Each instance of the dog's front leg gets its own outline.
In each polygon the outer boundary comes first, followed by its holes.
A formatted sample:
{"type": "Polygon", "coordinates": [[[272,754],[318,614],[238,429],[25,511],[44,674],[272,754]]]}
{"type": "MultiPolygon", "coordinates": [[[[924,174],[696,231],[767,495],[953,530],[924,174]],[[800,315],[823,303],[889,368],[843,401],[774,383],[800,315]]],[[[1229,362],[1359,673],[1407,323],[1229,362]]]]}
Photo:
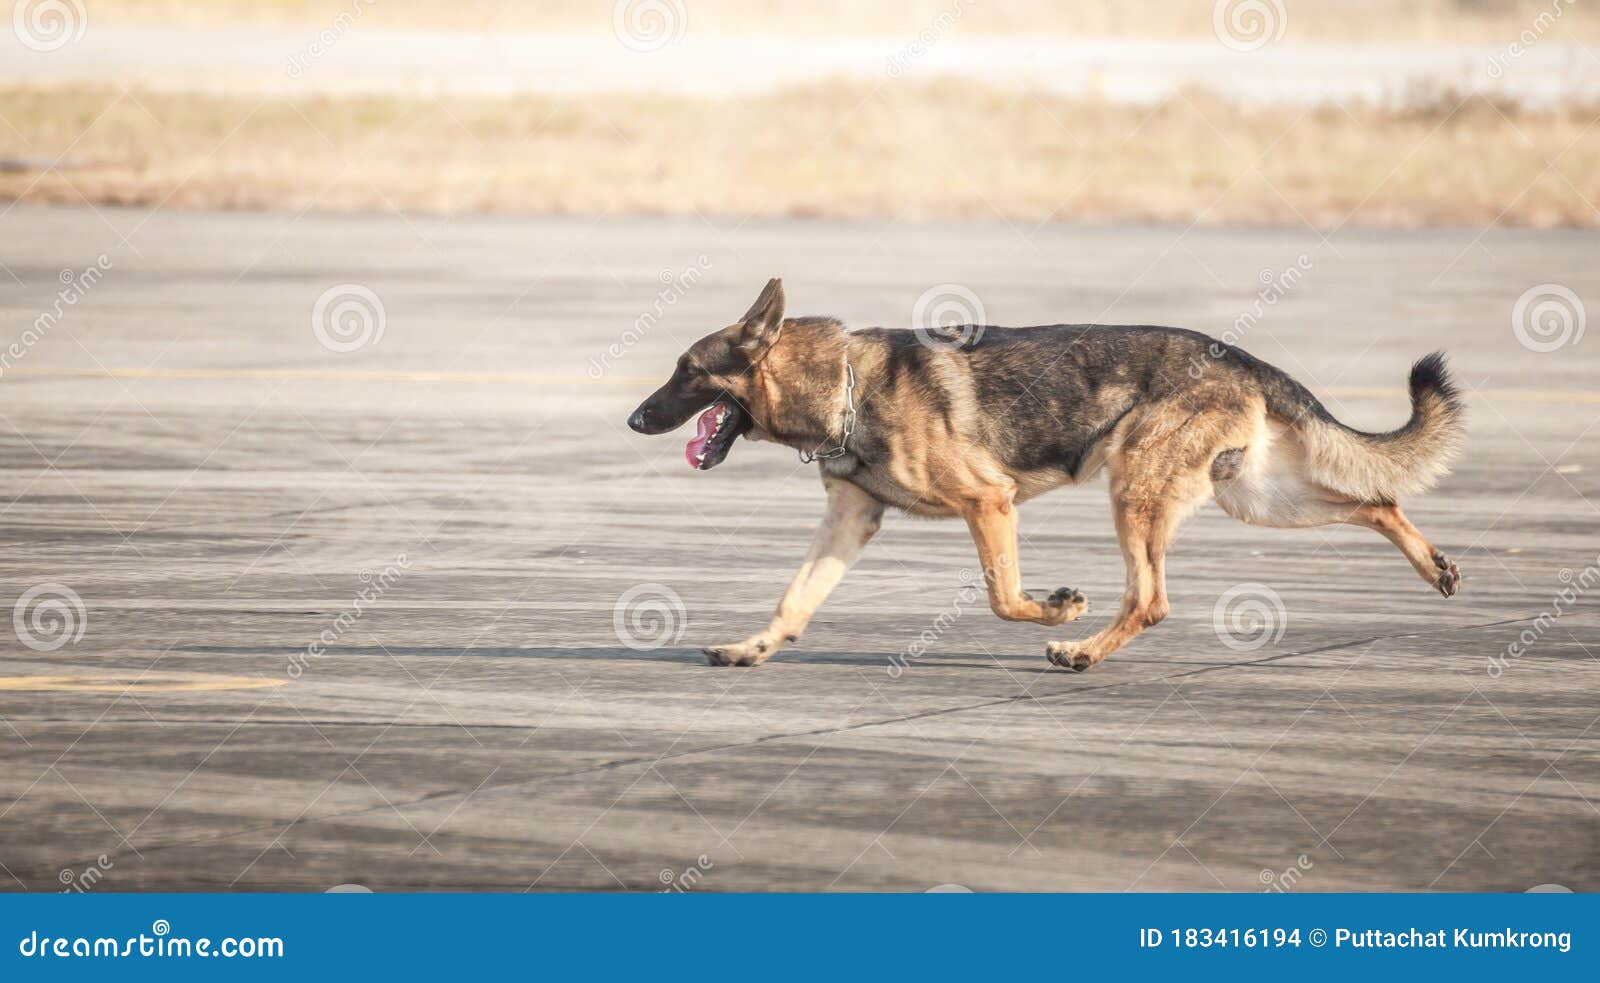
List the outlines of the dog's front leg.
{"type": "Polygon", "coordinates": [[[1087,603],[1082,594],[1073,588],[1060,587],[1043,602],[1037,601],[1020,587],[1020,572],[1017,556],[1017,518],[1011,492],[998,492],[972,501],[963,512],[977,548],[992,610],[1001,618],[1010,621],[1028,621],[1052,627],[1074,620],[1086,611],[1087,603]]]}
{"type": "Polygon", "coordinates": [[[856,559],[862,549],[879,528],[885,506],[851,483],[824,476],[828,499],[827,509],[803,564],[791,582],[766,629],[741,642],[703,648],[710,664],[717,666],[754,666],[771,657],[785,642],[797,640],[809,620],[856,559]]]}

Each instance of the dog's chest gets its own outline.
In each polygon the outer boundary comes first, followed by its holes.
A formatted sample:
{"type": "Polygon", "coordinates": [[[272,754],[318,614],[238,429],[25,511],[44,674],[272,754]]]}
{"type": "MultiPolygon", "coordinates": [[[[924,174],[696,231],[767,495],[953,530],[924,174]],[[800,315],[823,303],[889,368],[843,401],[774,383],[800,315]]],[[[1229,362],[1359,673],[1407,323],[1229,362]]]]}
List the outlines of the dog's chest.
{"type": "Polygon", "coordinates": [[[941,517],[957,514],[955,510],[944,505],[938,496],[930,494],[930,489],[910,487],[895,478],[888,466],[869,464],[852,454],[847,453],[838,457],[817,462],[825,474],[850,482],[886,504],[920,516],[941,517]]]}

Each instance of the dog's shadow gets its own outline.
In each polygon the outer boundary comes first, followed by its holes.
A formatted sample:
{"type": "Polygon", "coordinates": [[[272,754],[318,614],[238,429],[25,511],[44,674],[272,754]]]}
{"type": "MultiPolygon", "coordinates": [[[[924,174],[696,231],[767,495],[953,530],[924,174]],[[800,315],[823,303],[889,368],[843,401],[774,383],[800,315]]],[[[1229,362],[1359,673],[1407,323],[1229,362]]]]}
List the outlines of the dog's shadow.
{"type": "MultiPolygon", "coordinates": [[[[886,672],[895,677],[919,668],[932,669],[1004,669],[1009,672],[1050,671],[1049,667],[1000,663],[973,652],[951,652],[944,655],[922,655],[912,660],[877,652],[793,652],[785,650],[762,664],[763,670],[785,666],[840,666],[886,672]]],[[[612,661],[636,661],[640,663],[678,663],[722,669],[726,666],[712,666],[699,648],[655,648],[651,650],[633,650],[629,648],[511,648],[505,655],[527,658],[576,658],[612,661]]]]}
{"type": "MultiPolygon", "coordinates": [[[[762,667],[821,665],[890,671],[895,675],[918,667],[960,669],[1005,669],[1011,671],[1027,671],[1030,667],[1010,666],[994,661],[967,661],[982,658],[976,653],[952,653],[939,657],[927,655],[909,661],[894,659],[880,652],[816,651],[794,651],[784,650],[762,667]]],[[[675,647],[650,650],[609,647],[592,648],[550,647],[494,650],[494,654],[515,657],[550,659],[586,659],[654,663],[666,662],[711,667],[700,649],[675,647]]],[[[487,650],[473,649],[476,654],[487,650]]]]}
{"type": "MultiPolygon", "coordinates": [[[[527,647],[472,647],[465,650],[446,645],[387,646],[344,646],[327,648],[323,657],[423,657],[582,660],[660,664],[670,663],[713,668],[698,648],[666,647],[655,649],[633,649],[626,647],[539,646],[527,647]]],[[[840,666],[885,672],[893,677],[920,667],[932,669],[988,669],[1018,673],[1051,671],[1045,666],[1010,665],[972,653],[927,654],[907,661],[878,652],[814,651],[785,651],[762,668],[815,665],[840,666]]],[[[180,652],[249,655],[301,654],[303,647],[198,645],[173,648],[180,652]]]]}

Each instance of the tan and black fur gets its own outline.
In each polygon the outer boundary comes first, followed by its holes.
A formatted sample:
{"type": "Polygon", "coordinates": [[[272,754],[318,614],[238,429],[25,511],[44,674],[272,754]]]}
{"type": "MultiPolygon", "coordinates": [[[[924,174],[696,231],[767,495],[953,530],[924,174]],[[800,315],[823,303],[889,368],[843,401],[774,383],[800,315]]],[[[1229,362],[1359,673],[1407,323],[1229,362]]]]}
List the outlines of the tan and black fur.
{"type": "Polygon", "coordinates": [[[1287,528],[1346,522],[1374,529],[1397,546],[1424,581],[1448,598],[1456,592],[1462,575],[1402,514],[1396,499],[1428,488],[1443,474],[1463,432],[1461,402],[1439,353],[1418,360],[1410,374],[1411,418],[1400,429],[1376,435],[1345,427],[1296,380],[1239,349],[1194,331],[1150,326],[1057,325],[1021,328],[954,329],[949,344],[931,344],[910,330],[849,330],[830,318],[785,319],[782,282],[772,280],[742,320],[697,342],[681,358],[671,379],[642,403],[628,421],[639,433],[667,433],[708,407],[726,407],[699,467],[715,467],[739,436],[778,442],[805,452],[844,451],[817,461],[829,504],[809,552],[766,627],[745,640],[704,649],[713,665],[757,665],[800,636],[810,618],[877,530],[885,508],[964,519],[977,547],[992,609],[1000,618],[1056,626],[1075,620],[1088,606],[1079,592],[1064,587],[1041,600],[1021,590],[1018,560],[1016,506],[1050,489],[1108,474],[1115,526],[1126,565],[1126,587],[1117,615],[1107,627],[1081,640],[1049,643],[1049,661],[1082,672],[1167,616],[1164,557],[1182,520],[1208,498],[1245,523],[1287,528]],[[855,375],[856,420],[844,440],[848,374],[855,375]]]}

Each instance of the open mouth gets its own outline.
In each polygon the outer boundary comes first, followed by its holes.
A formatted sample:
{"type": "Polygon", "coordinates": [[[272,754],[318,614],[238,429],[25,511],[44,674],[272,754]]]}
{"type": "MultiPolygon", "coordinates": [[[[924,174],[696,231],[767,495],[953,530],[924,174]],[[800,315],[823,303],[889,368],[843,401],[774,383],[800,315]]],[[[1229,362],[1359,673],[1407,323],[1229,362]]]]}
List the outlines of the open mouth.
{"type": "Polygon", "coordinates": [[[707,470],[716,466],[726,457],[733,442],[750,428],[751,421],[735,401],[723,396],[702,413],[698,420],[696,434],[687,442],[685,456],[690,466],[698,470],[707,470]]]}

